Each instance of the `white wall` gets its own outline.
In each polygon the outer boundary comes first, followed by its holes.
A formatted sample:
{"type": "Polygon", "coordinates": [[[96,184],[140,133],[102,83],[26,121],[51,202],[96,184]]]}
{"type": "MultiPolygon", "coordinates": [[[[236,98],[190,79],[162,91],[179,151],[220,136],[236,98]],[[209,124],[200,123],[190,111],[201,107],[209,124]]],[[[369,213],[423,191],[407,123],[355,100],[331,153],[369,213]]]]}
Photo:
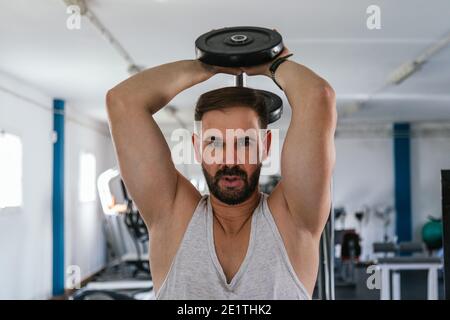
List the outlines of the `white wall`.
{"type": "MultiPolygon", "coordinates": [[[[0,73],[0,129],[21,136],[23,145],[23,206],[19,208],[7,208],[0,211],[0,299],[46,299],[52,296],[52,177],[53,145],[52,141],[53,115],[50,109],[52,105],[52,98],[15,79],[0,73]],[[25,98],[18,98],[15,93],[18,93],[25,98]]],[[[98,199],[94,203],[79,204],[78,196],[79,151],[84,150],[93,152],[97,157],[97,173],[115,165],[115,160],[111,141],[106,126],[91,121],[85,117],[70,115],[70,106],[66,108],[69,114],[66,118],[65,165],[65,249],[66,265],[77,265],[81,267],[82,277],[87,276],[103,267],[105,260],[105,244],[102,226],[102,214],[98,199]]]]}
{"type": "Polygon", "coordinates": [[[441,188],[441,180],[440,173],[441,169],[450,169],[450,123],[442,123],[440,124],[423,124],[412,126],[413,136],[411,140],[411,176],[412,192],[413,232],[414,239],[420,241],[422,225],[428,221],[427,216],[431,215],[435,217],[442,217],[441,188]]]}
{"type": "Polygon", "coordinates": [[[65,266],[76,265],[80,267],[82,280],[83,279],[102,269],[106,262],[106,245],[103,224],[104,215],[97,194],[96,201],[84,203],[79,201],[79,194],[80,156],[81,152],[88,152],[94,154],[96,158],[96,175],[114,166],[116,162],[111,140],[107,126],[85,119],[76,119],[69,106],[67,110],[69,114],[66,118],[65,163],[65,235],[65,266]]]}
{"type": "MultiPolygon", "coordinates": [[[[360,127],[355,131],[345,127],[340,131],[344,133],[337,136],[336,142],[337,154],[337,163],[334,178],[334,196],[335,206],[344,206],[350,212],[360,209],[365,204],[371,206],[384,203],[394,205],[394,185],[392,131],[385,126],[369,125],[364,128],[360,127]]],[[[411,125],[411,188],[413,241],[422,241],[421,230],[429,215],[437,217],[442,216],[440,173],[441,169],[450,169],[450,122],[440,123],[419,123],[411,125]]],[[[364,254],[371,254],[371,250],[369,242],[382,240],[382,229],[380,221],[371,215],[367,224],[363,226],[363,240],[364,254]]],[[[354,219],[346,220],[346,227],[357,227],[358,223],[354,219]]],[[[391,235],[394,235],[395,216],[392,216],[391,235]]],[[[341,227],[338,221],[337,227],[341,227]]]]}
{"type": "MultiPolygon", "coordinates": [[[[336,153],[337,157],[333,185],[334,207],[344,207],[348,213],[344,224],[346,229],[353,228],[362,235],[362,254],[361,258],[366,259],[372,257],[372,243],[382,241],[384,232],[382,220],[378,219],[372,211],[362,220],[362,228],[354,217],[354,212],[362,209],[366,206],[373,208],[379,206],[394,206],[394,198],[393,145],[389,132],[390,126],[382,125],[372,125],[370,129],[361,125],[353,128],[340,127],[336,139],[336,153]]],[[[392,214],[392,223],[389,229],[389,235],[393,237],[395,219],[392,214]]],[[[342,221],[336,221],[336,229],[343,229],[342,221]]]]}
{"type": "MultiPolygon", "coordinates": [[[[0,129],[19,135],[22,139],[23,155],[23,206],[19,208],[8,208],[0,211],[0,299],[22,299],[45,298],[51,295],[52,275],[52,253],[51,249],[52,241],[52,176],[53,146],[51,141],[52,117],[51,113],[19,98],[0,90],[0,129]]],[[[51,106],[51,99],[33,89],[7,76],[0,74],[0,87],[14,90],[42,104],[51,106]]]]}

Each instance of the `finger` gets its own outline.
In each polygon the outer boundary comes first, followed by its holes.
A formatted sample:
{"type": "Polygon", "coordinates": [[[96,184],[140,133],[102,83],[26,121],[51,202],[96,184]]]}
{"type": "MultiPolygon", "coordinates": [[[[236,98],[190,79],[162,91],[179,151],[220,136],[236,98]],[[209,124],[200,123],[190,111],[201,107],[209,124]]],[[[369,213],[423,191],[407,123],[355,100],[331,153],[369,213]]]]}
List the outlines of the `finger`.
{"type": "Polygon", "coordinates": [[[242,70],[239,68],[221,67],[219,69],[218,67],[218,72],[223,73],[235,75],[238,75],[242,73],[242,70]]]}
{"type": "Polygon", "coordinates": [[[242,73],[242,70],[239,68],[225,68],[225,72],[236,75],[238,75],[242,73]]]}
{"type": "Polygon", "coordinates": [[[289,49],[286,47],[284,47],[284,48],[280,54],[279,57],[283,57],[290,54],[291,53],[289,49]]]}

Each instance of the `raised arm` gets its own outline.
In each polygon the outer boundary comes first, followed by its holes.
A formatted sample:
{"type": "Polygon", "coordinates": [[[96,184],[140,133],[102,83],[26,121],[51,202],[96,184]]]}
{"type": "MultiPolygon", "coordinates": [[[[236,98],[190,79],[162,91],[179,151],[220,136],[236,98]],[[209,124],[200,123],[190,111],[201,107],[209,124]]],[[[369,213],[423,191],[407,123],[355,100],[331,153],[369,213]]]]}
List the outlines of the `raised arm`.
{"type": "Polygon", "coordinates": [[[162,216],[170,213],[179,189],[186,184],[185,178],[180,176],[172,162],[170,150],[159,127],[152,116],[180,92],[196,84],[206,80],[219,71],[209,68],[197,60],[185,60],[157,66],[139,73],[119,84],[107,93],[107,107],[111,131],[120,167],[121,173],[128,190],[136,203],[147,224],[151,225],[162,216]]]}
{"type": "Polygon", "coordinates": [[[281,173],[282,179],[279,186],[281,193],[284,197],[290,212],[299,227],[310,232],[314,236],[319,237],[326,223],[330,209],[331,197],[331,181],[335,160],[335,154],[334,137],[337,115],[335,104],[335,92],[327,82],[305,66],[292,61],[287,61],[280,65],[275,74],[276,79],[285,92],[292,110],[292,116],[281,154],[281,173]]]}

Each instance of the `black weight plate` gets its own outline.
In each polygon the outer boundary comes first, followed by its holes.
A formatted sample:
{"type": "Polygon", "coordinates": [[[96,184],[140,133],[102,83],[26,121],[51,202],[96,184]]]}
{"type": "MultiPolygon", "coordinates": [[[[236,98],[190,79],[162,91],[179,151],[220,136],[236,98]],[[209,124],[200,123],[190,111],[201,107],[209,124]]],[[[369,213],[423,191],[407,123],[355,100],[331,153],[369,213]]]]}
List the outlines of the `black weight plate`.
{"type": "Polygon", "coordinates": [[[281,53],[284,47],[282,40],[282,36],[276,31],[266,28],[242,26],[240,27],[231,27],[213,30],[200,36],[195,42],[197,59],[207,64],[225,67],[246,67],[258,65],[269,62],[281,53]]]}
{"type": "Polygon", "coordinates": [[[263,90],[257,90],[263,95],[265,100],[265,104],[268,109],[269,117],[269,124],[274,122],[281,118],[282,112],[283,107],[282,100],[279,96],[271,92],[263,90]]]}

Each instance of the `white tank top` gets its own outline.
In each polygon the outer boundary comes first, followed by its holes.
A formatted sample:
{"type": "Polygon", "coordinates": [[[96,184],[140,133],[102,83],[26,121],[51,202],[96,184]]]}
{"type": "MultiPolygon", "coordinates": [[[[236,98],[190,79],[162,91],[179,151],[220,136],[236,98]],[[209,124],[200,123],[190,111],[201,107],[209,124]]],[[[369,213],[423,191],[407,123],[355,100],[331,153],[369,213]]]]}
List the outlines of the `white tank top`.
{"type": "Polygon", "coordinates": [[[216,254],[213,235],[213,212],[208,194],[202,197],[189,223],[177,252],[173,260],[168,273],[164,281],[156,295],[156,299],[219,300],[233,300],[246,299],[250,300],[281,299],[298,299],[302,300],[311,299],[307,291],[298,278],[290,262],[283,242],[267,203],[267,195],[261,192],[261,199],[252,216],[250,238],[246,255],[238,271],[229,284],[227,280],[216,254]]]}

